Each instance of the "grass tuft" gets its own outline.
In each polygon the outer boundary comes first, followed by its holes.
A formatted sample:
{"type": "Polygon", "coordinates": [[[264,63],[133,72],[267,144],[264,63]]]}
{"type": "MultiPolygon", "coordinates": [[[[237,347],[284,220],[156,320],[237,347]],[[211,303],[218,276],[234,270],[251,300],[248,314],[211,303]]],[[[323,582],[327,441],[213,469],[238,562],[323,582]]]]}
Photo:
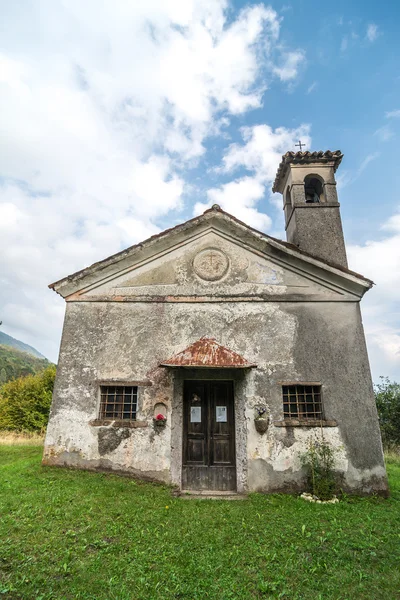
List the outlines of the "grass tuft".
{"type": "Polygon", "coordinates": [[[385,449],[384,456],[385,454],[385,460],[386,464],[394,464],[400,465],[400,447],[393,445],[385,449]]]}
{"type": "Polygon", "coordinates": [[[45,433],[29,432],[17,432],[4,430],[0,430],[0,445],[15,446],[13,445],[22,446],[42,446],[44,442],[45,433]]]}

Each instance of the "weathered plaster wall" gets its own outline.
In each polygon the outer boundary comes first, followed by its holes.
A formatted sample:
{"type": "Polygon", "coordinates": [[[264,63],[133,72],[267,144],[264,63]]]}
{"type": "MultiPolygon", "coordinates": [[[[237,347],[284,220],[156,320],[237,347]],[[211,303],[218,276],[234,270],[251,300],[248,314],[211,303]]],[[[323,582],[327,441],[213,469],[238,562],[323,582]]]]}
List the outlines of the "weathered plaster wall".
{"type": "MultiPolygon", "coordinates": [[[[323,401],[326,418],[337,420],[338,427],[323,429],[323,435],[337,450],[337,469],[344,473],[343,488],[368,494],[373,491],[385,493],[387,484],[375,404],[359,307],[357,303],[299,303],[285,304],[285,311],[296,319],[296,338],[293,350],[293,361],[282,368],[279,364],[267,378],[269,383],[266,401],[270,408],[272,420],[280,419],[281,399],[279,381],[320,381],[323,386],[323,401]]],[[[283,491],[301,485],[300,454],[305,450],[309,437],[321,436],[320,429],[292,428],[271,428],[263,438],[253,431],[248,443],[249,461],[249,488],[261,490],[263,481],[268,481],[266,488],[283,491]]],[[[261,403],[265,382],[259,373],[255,373],[254,404],[261,403]]],[[[251,410],[249,405],[247,417],[251,418],[251,410]]]]}
{"type": "Polygon", "coordinates": [[[323,386],[323,399],[327,418],[338,420],[338,427],[324,429],[324,435],[338,450],[338,469],[343,470],[345,487],[361,492],[386,491],[386,479],[363,332],[358,304],[350,302],[202,302],[198,303],[134,302],[69,302],[67,309],[52,410],[46,440],[44,461],[49,464],[61,464],[91,468],[108,468],[179,485],[182,453],[182,385],[184,378],[218,377],[235,380],[236,441],[238,490],[293,491],[302,484],[299,456],[314,429],[275,427],[272,423],[263,437],[254,430],[254,405],[267,404],[272,421],[282,419],[281,383],[287,381],[320,381],[323,386]],[[213,336],[219,342],[258,364],[258,368],[245,372],[221,372],[171,371],[158,367],[159,363],[185,348],[202,336],[213,336]],[[138,421],[143,427],[124,429],[89,425],[98,415],[100,381],[152,383],[140,386],[138,421]],[[167,428],[156,434],[151,425],[155,403],[166,404],[168,417],[167,428]]]}
{"type": "Polygon", "coordinates": [[[305,204],[301,206],[296,206],[291,213],[290,219],[287,225],[287,237],[288,241],[315,256],[338,264],[347,267],[347,260],[339,206],[338,204],[320,203],[322,204],[305,204]]]}

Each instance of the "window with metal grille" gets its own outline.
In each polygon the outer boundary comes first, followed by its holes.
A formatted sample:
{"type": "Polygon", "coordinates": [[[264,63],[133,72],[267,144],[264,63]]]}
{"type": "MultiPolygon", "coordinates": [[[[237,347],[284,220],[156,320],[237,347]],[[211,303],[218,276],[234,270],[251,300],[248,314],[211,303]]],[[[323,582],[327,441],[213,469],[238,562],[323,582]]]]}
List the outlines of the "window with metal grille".
{"type": "Polygon", "coordinates": [[[314,419],[323,419],[323,413],[321,399],[321,385],[283,385],[282,389],[283,395],[283,411],[285,419],[297,419],[301,420],[314,419]]]}
{"type": "Polygon", "coordinates": [[[101,386],[100,419],[113,419],[136,420],[137,404],[137,395],[138,390],[137,386],[101,386]]]}

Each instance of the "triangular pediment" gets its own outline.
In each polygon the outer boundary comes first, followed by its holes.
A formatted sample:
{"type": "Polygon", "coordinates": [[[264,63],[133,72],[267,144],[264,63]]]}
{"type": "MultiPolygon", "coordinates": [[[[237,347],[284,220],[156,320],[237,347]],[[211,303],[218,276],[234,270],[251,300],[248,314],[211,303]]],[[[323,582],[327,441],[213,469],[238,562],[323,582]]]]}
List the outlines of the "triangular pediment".
{"type": "Polygon", "coordinates": [[[250,228],[221,211],[209,211],[200,217],[153,238],[143,243],[56,283],[51,286],[68,300],[81,301],[111,300],[116,301],[193,301],[202,299],[206,301],[281,300],[330,300],[359,299],[370,284],[312,257],[307,257],[282,243],[250,228]]]}

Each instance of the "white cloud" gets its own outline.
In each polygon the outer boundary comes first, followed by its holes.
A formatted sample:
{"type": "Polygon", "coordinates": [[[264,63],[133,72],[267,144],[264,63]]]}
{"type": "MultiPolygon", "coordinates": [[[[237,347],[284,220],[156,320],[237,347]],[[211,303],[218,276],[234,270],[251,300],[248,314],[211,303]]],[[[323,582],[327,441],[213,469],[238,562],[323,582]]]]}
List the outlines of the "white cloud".
{"type": "Polygon", "coordinates": [[[386,118],[400,118],[400,109],[396,109],[398,110],[389,111],[385,113],[386,118]]]}
{"type": "Polygon", "coordinates": [[[377,25],[373,23],[370,23],[367,27],[366,33],[366,37],[369,42],[374,42],[377,38],[379,34],[377,25]]]}
{"type": "MultiPolygon", "coordinates": [[[[252,175],[241,176],[217,188],[213,188],[208,191],[208,203],[196,203],[193,214],[199,214],[214,203],[218,203],[224,209],[257,229],[267,231],[271,225],[271,219],[267,214],[258,211],[255,206],[266,194],[268,185],[270,189],[283,153],[291,149],[295,149],[295,143],[300,137],[309,148],[311,141],[309,134],[309,125],[304,125],[292,130],[282,127],[274,130],[267,125],[258,125],[251,127],[243,127],[241,131],[244,140],[244,144],[231,144],[223,158],[223,164],[219,171],[226,174],[232,174],[240,169],[244,169],[252,175]]],[[[276,198],[271,195],[272,202],[276,207],[282,208],[281,197],[276,198]]]]}
{"type": "Polygon", "coordinates": [[[383,232],[388,232],[387,236],[380,240],[370,241],[361,246],[354,245],[348,247],[349,264],[351,268],[369,277],[375,282],[376,286],[367,293],[362,303],[363,317],[371,361],[374,366],[374,381],[382,374],[400,380],[400,281],[400,213],[392,216],[381,228],[383,232]]]}
{"type": "Polygon", "coordinates": [[[305,93],[309,94],[316,90],[318,86],[318,84],[315,80],[307,89],[307,92],[305,93]]]}
{"type": "Polygon", "coordinates": [[[379,140],[380,141],[385,142],[389,140],[394,136],[394,132],[386,125],[381,127],[374,132],[374,134],[379,140]]]}
{"type": "Polygon", "coordinates": [[[254,206],[263,196],[265,192],[264,184],[251,177],[244,177],[223,185],[219,188],[211,188],[208,192],[209,203],[197,203],[194,208],[194,214],[199,214],[203,212],[213,204],[218,204],[226,211],[232,214],[249,225],[259,230],[268,230],[272,223],[270,217],[264,213],[260,213],[254,206]]]}
{"type": "Polygon", "coordinates": [[[380,152],[375,152],[368,154],[363,160],[360,165],[356,173],[355,179],[359,177],[371,162],[376,159],[380,156],[380,152]]]}
{"type": "Polygon", "coordinates": [[[297,76],[300,65],[304,62],[305,58],[304,52],[301,50],[294,51],[285,53],[282,57],[281,64],[278,66],[273,67],[273,71],[283,82],[289,81],[293,79],[297,76]]]}
{"type": "Polygon", "coordinates": [[[393,215],[382,225],[381,229],[384,230],[388,231],[392,231],[396,233],[400,233],[400,213],[393,215]]]}
{"type": "Polygon", "coordinates": [[[359,167],[354,172],[346,171],[342,171],[337,174],[336,178],[338,189],[342,189],[349,185],[354,183],[362,174],[371,162],[375,160],[381,156],[380,152],[374,152],[368,154],[361,162],[359,167]]]}
{"type": "Polygon", "coordinates": [[[368,44],[375,42],[377,38],[382,34],[375,23],[369,23],[364,31],[356,31],[354,28],[355,25],[351,20],[346,23],[342,20],[337,24],[345,26],[347,30],[342,37],[340,46],[340,50],[343,54],[348,50],[357,47],[364,47],[368,44]]]}
{"type": "Polygon", "coordinates": [[[24,216],[21,210],[14,204],[10,202],[3,202],[0,206],[0,231],[4,230],[5,233],[9,228],[13,228],[19,224],[20,224],[24,216]]]}
{"type": "Polygon", "coordinates": [[[258,178],[265,182],[272,182],[275,177],[277,167],[281,159],[281,154],[291,149],[296,150],[294,145],[297,140],[301,138],[309,150],[311,142],[309,134],[310,129],[309,125],[302,125],[295,129],[288,129],[284,127],[280,127],[274,130],[267,125],[257,125],[252,127],[245,127],[241,130],[245,144],[231,144],[223,159],[224,167],[225,172],[231,172],[240,167],[245,167],[247,170],[255,172],[258,178]]]}
{"type": "MultiPolygon", "coordinates": [[[[292,52],[280,44],[281,17],[263,4],[254,4],[235,13],[227,0],[127,0],[123,2],[88,0],[55,0],[44,4],[26,0],[23,10],[13,2],[2,13],[2,53],[0,57],[0,195],[2,271],[0,275],[3,328],[55,359],[61,324],[63,302],[47,289],[47,284],[157,232],[156,219],[182,207],[188,168],[205,157],[207,137],[219,134],[235,117],[260,106],[268,77],[293,80],[304,57],[301,49],[292,52]]],[[[254,220],[257,185],[246,183],[233,185],[237,213],[254,220]]],[[[263,227],[268,226],[268,217],[263,216],[263,227]]]]}

